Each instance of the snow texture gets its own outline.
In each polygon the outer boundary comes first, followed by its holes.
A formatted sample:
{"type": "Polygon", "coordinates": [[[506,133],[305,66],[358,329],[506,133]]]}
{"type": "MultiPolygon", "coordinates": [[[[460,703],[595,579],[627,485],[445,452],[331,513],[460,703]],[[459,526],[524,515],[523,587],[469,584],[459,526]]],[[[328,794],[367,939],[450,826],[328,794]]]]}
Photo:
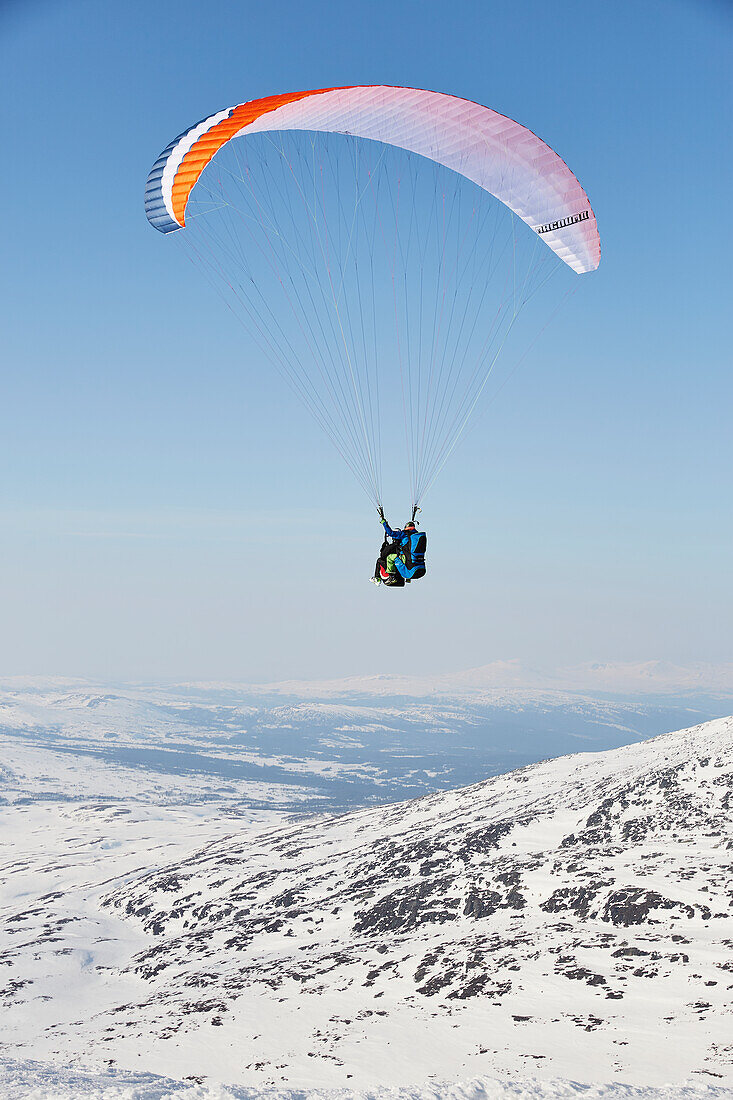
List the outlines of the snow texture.
{"type": "Polygon", "coordinates": [[[574,1100],[729,1100],[732,1091],[724,1087],[692,1085],[656,1088],[638,1087],[625,1084],[592,1085],[563,1080],[512,1082],[480,1077],[464,1083],[440,1081],[415,1087],[380,1087],[363,1090],[342,1089],[316,1090],[236,1087],[179,1081],[151,1074],[120,1071],[92,1074],[56,1069],[40,1063],[15,1063],[0,1061],[0,1084],[4,1100],[574,1100]]]}

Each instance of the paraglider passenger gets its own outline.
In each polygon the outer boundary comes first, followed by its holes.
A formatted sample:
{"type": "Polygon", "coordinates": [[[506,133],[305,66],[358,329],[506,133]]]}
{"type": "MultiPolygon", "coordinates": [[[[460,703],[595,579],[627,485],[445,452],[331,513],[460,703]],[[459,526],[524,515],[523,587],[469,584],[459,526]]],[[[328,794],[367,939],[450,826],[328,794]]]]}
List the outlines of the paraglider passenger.
{"type": "Polygon", "coordinates": [[[375,567],[374,575],[372,579],[376,584],[389,583],[395,586],[404,586],[404,580],[395,569],[394,562],[399,551],[399,542],[391,541],[385,531],[385,537],[380,550],[375,567]]]}

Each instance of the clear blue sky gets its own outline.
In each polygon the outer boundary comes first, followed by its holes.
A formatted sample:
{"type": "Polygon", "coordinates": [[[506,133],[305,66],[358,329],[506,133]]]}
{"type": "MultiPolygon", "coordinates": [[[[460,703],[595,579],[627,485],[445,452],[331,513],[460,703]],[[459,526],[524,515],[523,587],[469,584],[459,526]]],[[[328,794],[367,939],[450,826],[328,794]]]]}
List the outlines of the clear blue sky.
{"type": "Polygon", "coordinates": [[[608,659],[725,660],[733,654],[732,382],[730,340],[731,8],[716,0],[500,2],[224,3],[25,1],[0,7],[3,175],[0,517],[0,672],[147,678],[187,676],[253,679],[460,668],[512,656],[539,663],[608,659]],[[402,593],[377,590],[367,583],[380,533],[374,515],[314,424],[277,381],[241,361],[238,327],[143,217],[142,192],[148,168],[165,143],[192,122],[227,105],[279,91],[357,83],[413,84],[475,99],[523,122],[558,149],[582,180],[598,216],[604,257],[449,464],[426,502],[424,520],[430,536],[430,577],[402,593]]]}

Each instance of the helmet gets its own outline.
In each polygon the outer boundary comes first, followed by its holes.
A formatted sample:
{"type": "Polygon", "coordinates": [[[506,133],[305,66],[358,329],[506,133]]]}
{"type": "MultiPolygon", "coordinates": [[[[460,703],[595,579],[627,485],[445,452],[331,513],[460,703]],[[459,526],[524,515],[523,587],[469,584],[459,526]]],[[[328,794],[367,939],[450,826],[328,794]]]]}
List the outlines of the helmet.
{"type": "Polygon", "coordinates": [[[405,531],[406,530],[411,528],[414,529],[416,528],[415,522],[411,520],[407,522],[406,522],[404,526],[405,531]]]}

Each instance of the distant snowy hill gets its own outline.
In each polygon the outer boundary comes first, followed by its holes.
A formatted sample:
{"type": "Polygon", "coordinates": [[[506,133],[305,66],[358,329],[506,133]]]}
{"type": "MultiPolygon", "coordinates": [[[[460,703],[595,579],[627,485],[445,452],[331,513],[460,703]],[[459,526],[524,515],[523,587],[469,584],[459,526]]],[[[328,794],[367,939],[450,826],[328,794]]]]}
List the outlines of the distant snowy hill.
{"type": "Polygon", "coordinates": [[[0,684],[0,800],[122,798],[178,805],[193,801],[285,810],[340,810],[388,802],[465,785],[536,761],[582,749],[612,748],[726,713],[720,700],[611,698],[547,688],[489,687],[491,680],[517,678],[517,670],[506,663],[429,681],[384,677],[309,684],[243,685],[103,685],[70,681],[16,681],[0,684]]]}
{"type": "MultiPolygon", "coordinates": [[[[584,694],[614,696],[703,697],[733,699],[733,663],[681,666],[658,660],[635,662],[590,661],[579,665],[550,669],[529,667],[517,660],[498,660],[485,665],[454,673],[427,677],[385,674],[324,681],[291,681],[260,686],[260,691],[298,696],[326,698],[330,696],[372,697],[473,698],[497,703],[507,699],[528,698],[543,693],[548,700],[565,691],[575,698],[584,694]]],[[[218,683],[214,685],[194,685],[200,687],[233,688],[237,691],[237,685],[218,683]]]]}
{"type": "MultiPolygon", "coordinates": [[[[249,1088],[291,1096],[394,1087],[407,1096],[654,1096],[723,1096],[733,1083],[733,719],[723,719],[604,753],[586,753],[538,764],[469,787],[335,817],[305,818],[270,827],[263,818],[191,821],[156,854],[130,844],[119,859],[108,850],[101,866],[79,862],[75,887],[65,866],[94,820],[93,807],[70,807],[69,835],[57,858],[33,856],[31,838],[6,870],[4,908],[2,1053],[18,1060],[4,1072],[10,1084],[52,1065],[122,1073],[147,1072],[245,1097],[249,1088]],[[442,1085],[480,1078],[486,1085],[442,1085]],[[572,1081],[596,1084],[583,1094],[572,1081]]],[[[99,806],[99,837],[115,834],[110,807],[99,806]]],[[[10,807],[40,815],[42,806],[10,807]]]]}

